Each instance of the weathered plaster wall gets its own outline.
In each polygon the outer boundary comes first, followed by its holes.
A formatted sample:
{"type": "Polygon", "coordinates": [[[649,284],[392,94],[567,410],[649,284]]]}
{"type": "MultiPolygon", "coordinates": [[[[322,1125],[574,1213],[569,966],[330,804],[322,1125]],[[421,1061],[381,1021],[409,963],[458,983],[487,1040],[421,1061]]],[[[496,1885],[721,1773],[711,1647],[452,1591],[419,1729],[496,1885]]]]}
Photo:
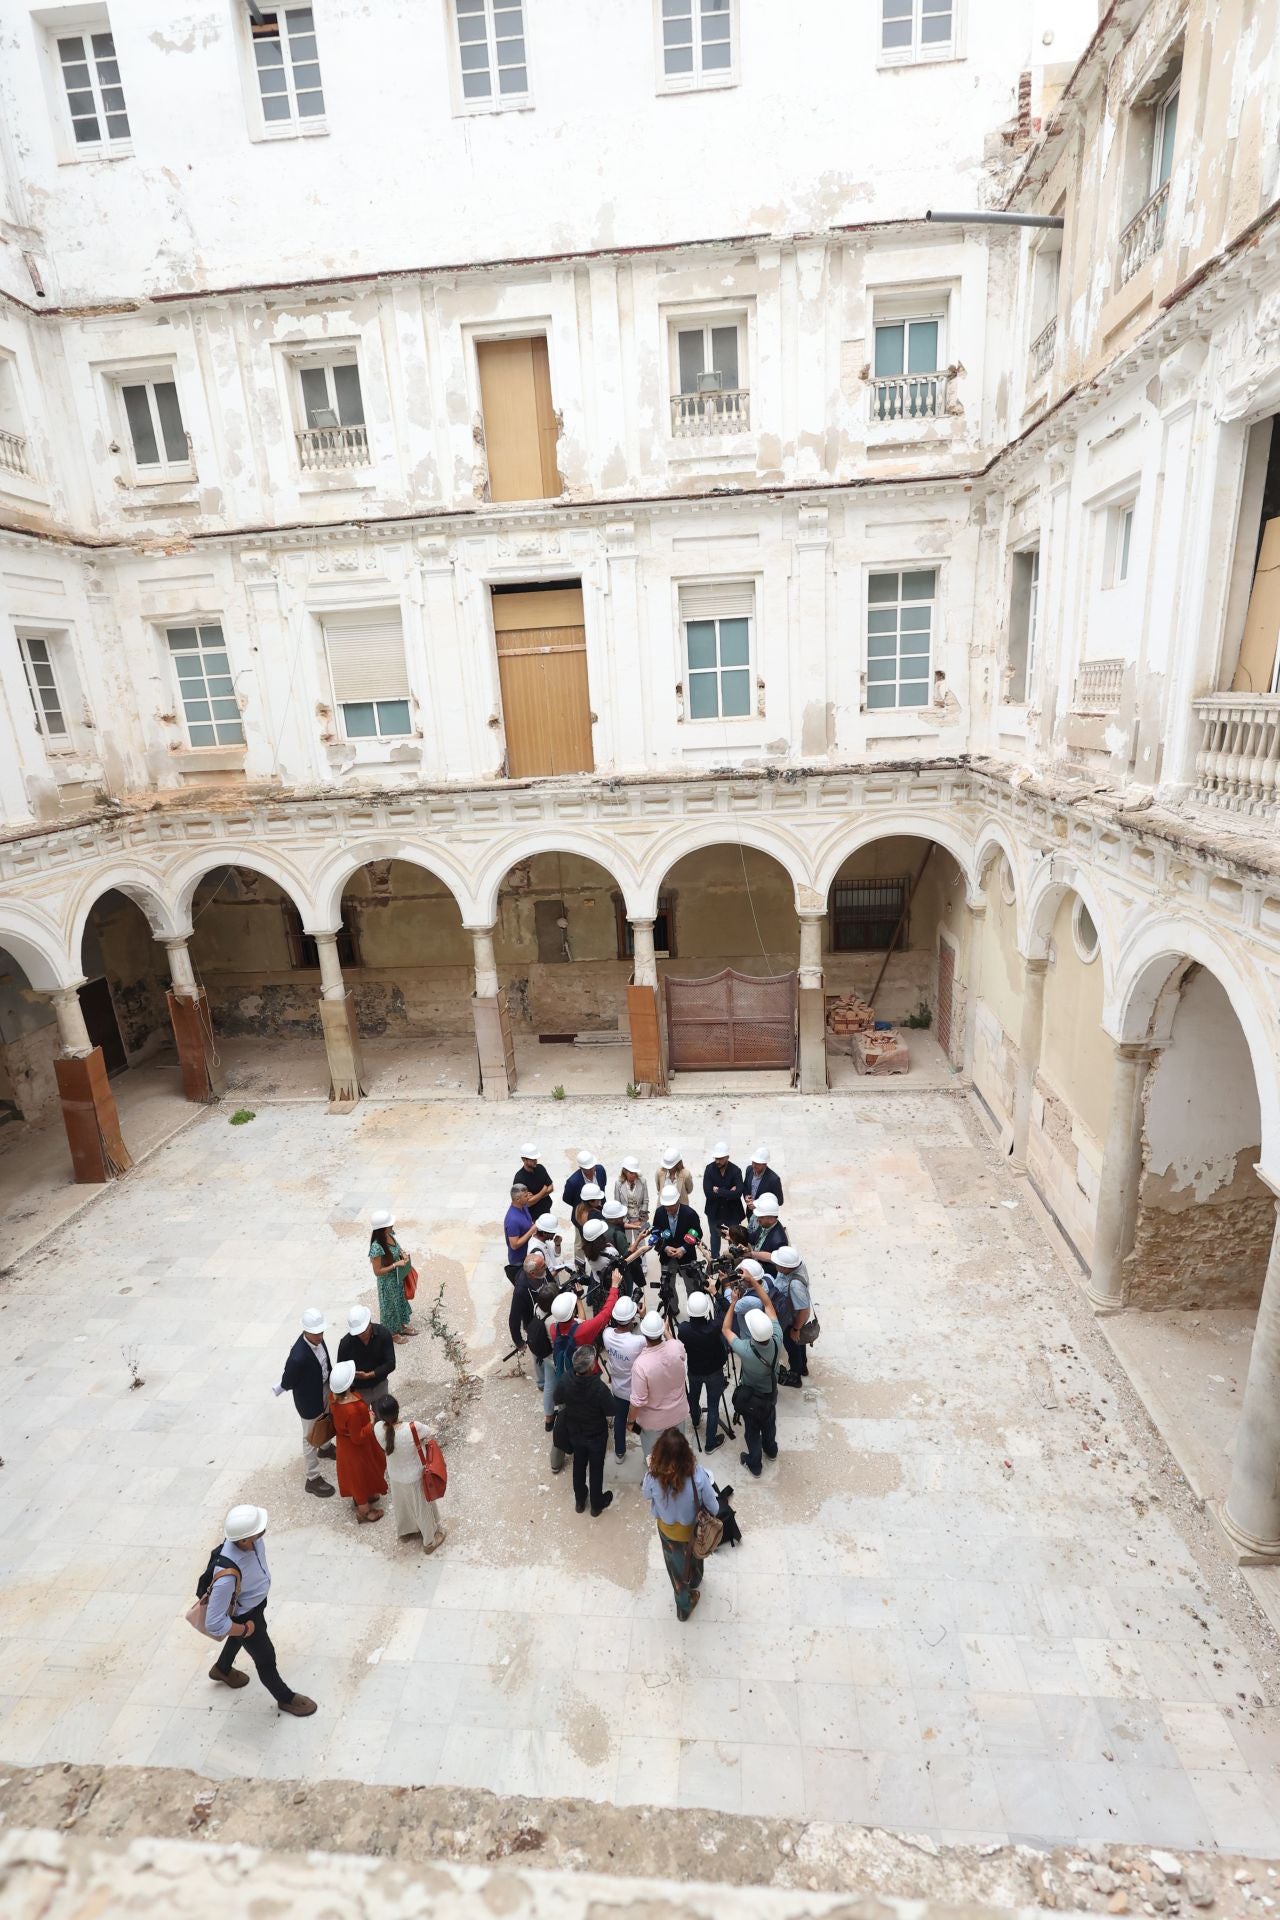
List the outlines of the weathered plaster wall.
{"type": "Polygon", "coordinates": [[[986,906],[977,921],[972,950],[970,991],[977,996],[973,1009],[972,1071],[975,1087],[996,1119],[1008,1127],[1012,1122],[1024,964],[1017,948],[1016,905],[1004,900],[999,859],[988,870],[982,887],[986,906]]]}
{"type": "Polygon", "coordinates": [[[1076,896],[1068,892],[1059,905],[1051,933],[1052,956],[1045,984],[1044,1019],[1040,1064],[1032,1100],[1027,1156],[1029,1173],[1083,1259],[1091,1259],[1102,1149],[1109,1121],[1113,1048],[1102,1026],[1104,983],[1100,954],[1086,964],[1076,952],[1071,929],[1076,896]]]}
{"type": "Polygon", "coordinates": [[[31,988],[25,972],[12,957],[0,949],[0,1124],[13,1120],[38,1121],[57,1105],[57,1093],[52,1063],[58,1049],[58,1031],[51,1006],[31,988]]]}
{"type": "Polygon", "coordinates": [[[1261,1122],[1253,1066],[1243,1032],[1222,986],[1208,970],[1196,969],[1183,984],[1168,1043],[1150,1072],[1145,1091],[1144,1162],[1135,1247],[1125,1265],[1126,1304],[1145,1307],[1253,1305],[1259,1300],[1275,1226],[1275,1199],[1253,1170],[1260,1152],[1261,1122]]]}
{"type": "Polygon", "coordinates": [[[133,1065],[173,1043],[165,996],[165,964],[141,908],[120,893],[109,890],[94,906],[84,936],[83,957],[86,978],[106,977],[128,1061],[133,1065]]]}

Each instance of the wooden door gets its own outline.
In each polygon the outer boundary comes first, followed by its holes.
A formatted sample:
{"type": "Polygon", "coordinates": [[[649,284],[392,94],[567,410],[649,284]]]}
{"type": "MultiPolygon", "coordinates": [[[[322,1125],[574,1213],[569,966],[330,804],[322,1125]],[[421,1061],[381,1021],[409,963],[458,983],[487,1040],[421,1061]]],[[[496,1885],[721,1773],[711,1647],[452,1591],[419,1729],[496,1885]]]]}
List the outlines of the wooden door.
{"type": "Polygon", "coordinates": [[[94,1046],[101,1048],[107,1073],[111,1075],[126,1069],[128,1062],[107,980],[100,977],[86,982],[79,990],[79,998],[90,1040],[94,1046]]]}
{"type": "Polygon", "coordinates": [[[477,353],[490,497],[493,502],[557,497],[563,490],[556,458],[558,430],[553,408],[546,337],[537,337],[477,343],[477,353]]]}
{"type": "Polygon", "coordinates": [[[937,1003],[935,1017],[935,1031],[938,1042],[947,1055],[951,1055],[955,951],[947,940],[939,939],[938,951],[937,1003]]]}
{"type": "Polygon", "coordinates": [[[673,1071],[796,1068],[798,974],[754,977],[728,968],[716,976],[697,978],[667,975],[664,982],[670,1067],[673,1071]]]}
{"type": "Polygon", "coordinates": [[[507,773],[512,778],[594,771],[594,766],[581,587],[577,585],[492,595],[492,603],[507,754],[507,773]]]}

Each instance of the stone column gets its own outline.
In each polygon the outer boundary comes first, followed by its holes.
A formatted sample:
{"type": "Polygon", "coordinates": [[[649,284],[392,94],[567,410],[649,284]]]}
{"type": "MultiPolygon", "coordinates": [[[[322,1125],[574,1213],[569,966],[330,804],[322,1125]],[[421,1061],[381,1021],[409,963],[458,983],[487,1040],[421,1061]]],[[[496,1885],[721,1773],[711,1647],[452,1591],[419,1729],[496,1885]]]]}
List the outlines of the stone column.
{"type": "Polygon", "coordinates": [[[1090,1277],[1085,1291],[1097,1311],[1116,1311],[1124,1305],[1124,1261],[1132,1248],[1137,1215],[1142,1165],[1142,1092],[1155,1050],[1148,1046],[1116,1044],[1113,1061],[1111,1114],[1103,1156],[1090,1277]]]}
{"type": "Polygon", "coordinates": [[[337,950],[337,930],[316,932],[308,929],[316,944],[321,980],[320,1015],[330,1073],[329,1112],[351,1111],[364,1093],[362,1060],[355,1004],[346,992],[337,950]]]}
{"type": "Polygon", "coordinates": [[[1025,1172],[1033,1093],[1041,1053],[1045,989],[1048,964],[1047,958],[1028,958],[1024,964],[1024,981],[1019,1038],[1019,1053],[1015,1080],[1011,1164],[1016,1171],[1025,1172]]]}
{"type": "Polygon", "coordinates": [[[667,1091],[666,1050],[654,940],[654,919],[628,916],[632,939],[633,973],[627,991],[627,1007],[632,1056],[632,1084],[646,1097],[667,1091]]]}
{"type": "Polygon", "coordinates": [[[52,990],[48,996],[58,1024],[62,1056],[70,1058],[86,1058],[95,1050],[90,1040],[79,998],[78,986],[52,990]]]}
{"type": "Polygon", "coordinates": [[[504,1100],[510,1097],[516,1086],[514,1045],[505,993],[500,987],[494,944],[494,926],[468,926],[472,940],[475,972],[473,1010],[479,1069],[479,1090],[485,1099],[504,1100]]]}
{"type": "Polygon", "coordinates": [[[194,1000],[200,997],[196,982],[188,945],[189,935],[174,937],[165,937],[163,942],[165,949],[174,993],[180,998],[194,1000]]]}
{"type": "Polygon", "coordinates": [[[628,923],[631,929],[633,953],[633,985],[657,989],[658,979],[654,940],[654,920],[629,917],[628,923]]]}
{"type": "Polygon", "coordinates": [[[225,1091],[225,1079],[214,1044],[211,1018],[206,997],[196,982],[188,945],[189,936],[164,937],[172,985],[166,996],[185,1097],[193,1103],[209,1104],[225,1091]]]}
{"type": "Polygon", "coordinates": [[[81,1184],[101,1184],[128,1170],[133,1162],[122,1138],[116,1102],[108,1081],[102,1051],[91,1043],[76,986],[50,990],[48,997],[56,1016],[61,1047],[53,1065],[71,1157],[74,1182],[81,1184]]]}
{"type": "Polygon", "coordinates": [[[798,994],[799,1090],[803,1093],[820,1093],[828,1090],[822,940],[826,914],[825,907],[799,909],[800,951],[798,994]]]}
{"type": "Polygon", "coordinates": [[[1280,1222],[1275,1230],[1255,1327],[1246,1384],[1235,1440],[1233,1469],[1228,1497],[1218,1517],[1243,1561],[1280,1559],[1280,1222]]]}

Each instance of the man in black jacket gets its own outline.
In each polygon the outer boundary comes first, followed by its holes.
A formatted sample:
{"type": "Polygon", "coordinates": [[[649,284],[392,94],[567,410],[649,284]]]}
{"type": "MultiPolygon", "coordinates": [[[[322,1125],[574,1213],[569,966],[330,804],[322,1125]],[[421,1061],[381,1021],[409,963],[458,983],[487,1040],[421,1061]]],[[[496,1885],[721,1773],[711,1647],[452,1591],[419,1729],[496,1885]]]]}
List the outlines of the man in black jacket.
{"type": "Polygon", "coordinates": [[[526,1142],[521,1149],[521,1164],[513,1176],[512,1185],[522,1185],[529,1191],[529,1208],[536,1219],[543,1209],[543,1203],[549,1201],[553,1192],[553,1184],[549,1172],[537,1157],[536,1143],[526,1142]]]}
{"type": "Polygon", "coordinates": [[[723,1140],[716,1142],[713,1159],[704,1170],[703,1189],[711,1258],[716,1258],[720,1251],[721,1230],[723,1226],[740,1224],[744,1217],[742,1194],[743,1180],[741,1169],[729,1160],[729,1144],[723,1140]]]}
{"type": "Polygon", "coordinates": [[[754,1149],[751,1162],[745,1170],[743,1185],[743,1199],[748,1214],[753,1213],[755,1201],[762,1192],[769,1191],[776,1195],[779,1208],[784,1204],[784,1194],[782,1184],[777,1174],[768,1163],[768,1146],[761,1144],[754,1149]]]}
{"type": "Polygon", "coordinates": [[[320,1473],[319,1460],[335,1458],[335,1447],[330,1443],[318,1449],[310,1443],[309,1430],[328,1408],[328,1383],[331,1365],[326,1342],[324,1315],[316,1308],[307,1308],[302,1315],[302,1332],[288,1355],[279,1385],[272,1390],[276,1395],[290,1391],[301,1422],[305,1490],[318,1497],[332,1497],[336,1489],[320,1473]]]}
{"type": "Polygon", "coordinates": [[[614,1398],[597,1370],[594,1349],[584,1346],[574,1352],[570,1371],[562,1375],[555,1388],[554,1401],[558,1411],[553,1438],[553,1446],[572,1453],[572,1479],[577,1513],[586,1511],[589,1483],[591,1514],[597,1518],[612,1502],[613,1494],[603,1492],[603,1471],[614,1398]]]}
{"type": "Polygon", "coordinates": [[[388,1329],[373,1321],[368,1307],[354,1306],[348,1312],[348,1332],[340,1342],[337,1356],[338,1364],[350,1359],[356,1367],[354,1387],[372,1408],[390,1391],[389,1376],[396,1368],[395,1343],[388,1329]]]}
{"type": "Polygon", "coordinates": [[[776,1250],[788,1244],[789,1237],[778,1216],[778,1205],[772,1192],[766,1191],[757,1200],[748,1234],[755,1259],[767,1268],[772,1269],[773,1263],[772,1257],[776,1250]]]}
{"type": "Polygon", "coordinates": [[[708,1454],[723,1443],[724,1436],[718,1433],[718,1415],[725,1384],[724,1366],[726,1354],[725,1342],[719,1327],[712,1320],[712,1301],[704,1291],[693,1291],[688,1296],[688,1319],[678,1327],[678,1336],[686,1352],[688,1372],[688,1395],[692,1422],[696,1433],[700,1417],[700,1404],[705,1392],[707,1414],[705,1450],[708,1454]]]}
{"type": "Polygon", "coordinates": [[[571,1221],[585,1184],[596,1184],[604,1192],[607,1188],[607,1175],[603,1164],[595,1161],[594,1156],[589,1150],[582,1150],[577,1157],[577,1168],[567,1179],[562,1192],[562,1200],[569,1212],[571,1221]]]}

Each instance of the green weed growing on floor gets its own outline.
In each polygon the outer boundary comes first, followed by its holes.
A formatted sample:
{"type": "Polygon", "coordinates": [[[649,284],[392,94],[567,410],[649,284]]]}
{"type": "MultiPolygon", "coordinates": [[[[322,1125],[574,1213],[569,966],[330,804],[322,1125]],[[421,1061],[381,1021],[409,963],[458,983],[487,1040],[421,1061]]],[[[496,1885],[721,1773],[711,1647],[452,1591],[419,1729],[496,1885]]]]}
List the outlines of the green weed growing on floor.
{"type": "Polygon", "coordinates": [[[908,1015],[904,1023],[907,1028],[914,1029],[927,1029],[931,1027],[932,1021],[932,1011],[925,1001],[921,1000],[913,1013],[908,1015]]]}
{"type": "Polygon", "coordinates": [[[563,1085],[556,1085],[552,1091],[552,1098],[559,1101],[566,1099],[566,1091],[563,1085]]]}
{"type": "Polygon", "coordinates": [[[229,1117],[229,1125],[238,1126],[246,1124],[254,1119],[256,1115],[254,1111],[245,1109],[239,1109],[229,1117]]]}

